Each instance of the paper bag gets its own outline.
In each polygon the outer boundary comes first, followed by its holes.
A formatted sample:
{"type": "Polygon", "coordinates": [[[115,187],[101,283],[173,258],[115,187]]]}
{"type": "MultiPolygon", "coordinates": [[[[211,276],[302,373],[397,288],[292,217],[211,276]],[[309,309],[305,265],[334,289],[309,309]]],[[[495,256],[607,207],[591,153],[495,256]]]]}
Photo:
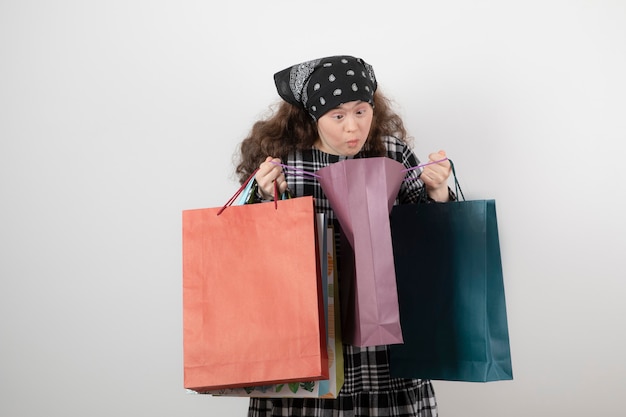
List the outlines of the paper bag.
{"type": "Polygon", "coordinates": [[[195,391],[296,381],[328,379],[328,364],[321,278],[319,265],[314,208],[312,196],[278,201],[273,204],[259,204],[188,210],[183,211],[183,313],[184,387],[195,391]]]}
{"type": "MultiPolygon", "coordinates": [[[[334,234],[332,226],[323,226],[320,231],[321,255],[320,259],[324,284],[328,356],[329,360],[329,380],[295,382],[237,388],[230,388],[201,392],[203,394],[209,394],[217,396],[258,397],[283,398],[336,398],[343,384],[344,378],[343,355],[339,311],[339,289],[337,284],[335,266],[334,234]]],[[[318,213],[318,224],[323,224],[323,215],[318,213]]]]}
{"type": "Polygon", "coordinates": [[[391,221],[402,327],[404,331],[404,344],[390,346],[390,373],[395,377],[480,382],[513,379],[512,370],[495,200],[477,200],[441,203],[404,205],[393,207],[391,221]]]}
{"type": "Polygon", "coordinates": [[[317,171],[318,180],[336,215],[344,235],[353,251],[354,259],[350,259],[349,251],[346,245],[342,246],[342,263],[348,267],[339,271],[342,276],[342,299],[346,300],[343,306],[346,312],[343,330],[344,341],[359,347],[403,343],[400,322],[389,218],[390,211],[396,199],[406,173],[402,164],[387,157],[361,159],[348,159],[332,164],[317,171]],[[355,277],[350,277],[350,266],[353,261],[355,277]],[[343,289],[349,292],[345,295],[343,289]]]}

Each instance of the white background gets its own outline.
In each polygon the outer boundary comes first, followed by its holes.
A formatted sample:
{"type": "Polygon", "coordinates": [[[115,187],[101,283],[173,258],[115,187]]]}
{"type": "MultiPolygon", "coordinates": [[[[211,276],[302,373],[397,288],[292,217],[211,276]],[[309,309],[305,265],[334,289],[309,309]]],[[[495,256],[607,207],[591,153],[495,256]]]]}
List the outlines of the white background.
{"type": "Polygon", "coordinates": [[[435,381],[441,416],[623,416],[626,381],[626,325],[624,155],[626,136],[626,2],[620,0],[538,1],[235,1],[146,0],[70,1],[21,0],[0,2],[0,416],[245,416],[248,400],[186,395],[182,385],[181,211],[190,208],[222,206],[236,189],[232,156],[251,124],[277,100],[272,73],[303,60],[336,54],[360,55],[375,67],[381,89],[395,100],[414,139],[418,157],[443,148],[455,162],[467,198],[495,198],[497,202],[515,380],[483,384],[435,381]]]}

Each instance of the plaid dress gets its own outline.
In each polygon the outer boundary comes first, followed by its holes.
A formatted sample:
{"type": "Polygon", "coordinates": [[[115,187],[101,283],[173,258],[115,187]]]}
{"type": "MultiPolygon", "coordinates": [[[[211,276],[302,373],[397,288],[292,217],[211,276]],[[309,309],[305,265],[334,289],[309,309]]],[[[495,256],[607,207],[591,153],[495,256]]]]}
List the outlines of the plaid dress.
{"type": "MultiPolygon", "coordinates": [[[[387,346],[378,346],[361,348],[343,344],[345,383],[336,399],[288,398],[269,399],[263,398],[250,398],[248,417],[297,417],[301,416],[320,417],[363,417],[367,416],[424,417],[437,416],[437,406],[433,388],[430,380],[391,378],[389,372],[389,352],[387,346]]],[[[329,218],[336,223],[335,216],[319,184],[315,178],[295,174],[287,170],[285,175],[293,196],[314,195],[317,211],[326,213],[329,218]]],[[[349,158],[325,153],[313,148],[309,150],[292,153],[283,159],[283,163],[299,170],[314,172],[330,164],[349,158]]],[[[393,137],[385,139],[387,156],[402,163],[408,168],[418,165],[418,159],[406,144],[393,137]]],[[[420,197],[423,184],[418,178],[420,172],[416,169],[408,172],[407,177],[413,177],[414,181],[404,181],[395,204],[415,203],[420,197]]],[[[365,157],[361,153],[353,158],[365,157]]],[[[338,248],[337,255],[340,260],[338,248]]]]}

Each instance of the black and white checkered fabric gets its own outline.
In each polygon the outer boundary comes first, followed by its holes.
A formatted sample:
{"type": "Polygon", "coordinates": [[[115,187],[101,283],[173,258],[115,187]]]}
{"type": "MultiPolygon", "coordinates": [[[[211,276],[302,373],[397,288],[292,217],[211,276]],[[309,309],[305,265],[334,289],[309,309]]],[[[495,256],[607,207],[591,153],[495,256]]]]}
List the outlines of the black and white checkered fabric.
{"type": "MultiPolygon", "coordinates": [[[[345,382],[337,399],[309,399],[289,398],[275,399],[251,398],[248,417],[296,417],[300,416],[319,417],[362,417],[369,416],[418,417],[437,416],[437,404],[431,381],[394,378],[389,377],[388,347],[384,346],[361,348],[348,345],[344,345],[345,382]]],[[[334,214],[317,180],[313,177],[303,176],[296,171],[286,170],[285,174],[293,197],[314,195],[317,211],[326,213],[336,223],[334,214]]],[[[282,163],[301,171],[314,172],[328,165],[348,158],[324,153],[316,149],[292,153],[282,163]]],[[[419,165],[419,160],[406,144],[395,138],[390,137],[385,140],[387,156],[402,163],[408,168],[419,165]]],[[[421,170],[413,170],[406,173],[413,181],[404,181],[396,203],[403,204],[418,202],[423,184],[418,178],[421,170]]],[[[364,157],[358,154],[354,158],[364,157]]]]}

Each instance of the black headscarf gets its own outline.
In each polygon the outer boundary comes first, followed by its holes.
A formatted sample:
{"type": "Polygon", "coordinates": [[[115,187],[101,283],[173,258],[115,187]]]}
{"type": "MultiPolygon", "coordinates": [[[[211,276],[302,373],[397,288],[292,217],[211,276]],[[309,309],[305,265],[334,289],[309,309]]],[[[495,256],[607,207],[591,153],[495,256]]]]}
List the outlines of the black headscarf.
{"type": "Polygon", "coordinates": [[[327,112],[346,102],[355,101],[362,101],[373,105],[373,97],[377,84],[373,68],[360,58],[345,55],[321,58],[294,65],[275,74],[274,78],[278,93],[286,101],[292,104],[302,106],[316,121],[327,112]]]}

